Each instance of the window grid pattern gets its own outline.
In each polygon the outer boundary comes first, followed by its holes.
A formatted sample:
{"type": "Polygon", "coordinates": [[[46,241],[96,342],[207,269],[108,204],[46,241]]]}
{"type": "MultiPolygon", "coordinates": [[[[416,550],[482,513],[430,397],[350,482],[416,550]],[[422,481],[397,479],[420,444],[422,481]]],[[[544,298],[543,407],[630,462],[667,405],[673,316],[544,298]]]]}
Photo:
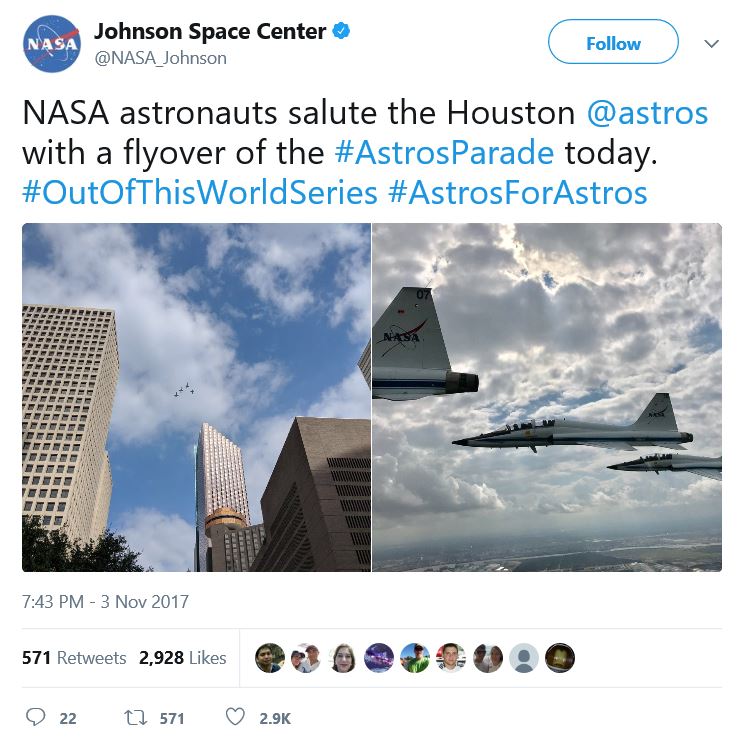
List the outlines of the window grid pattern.
{"type": "Polygon", "coordinates": [[[108,310],[25,304],[22,308],[22,512],[26,515],[37,515],[45,526],[64,526],[69,536],[86,540],[100,535],[106,528],[112,484],[109,462],[105,448],[119,370],[119,363],[114,311],[108,310]],[[54,513],[48,510],[49,500],[65,501],[57,505],[54,513]]]}

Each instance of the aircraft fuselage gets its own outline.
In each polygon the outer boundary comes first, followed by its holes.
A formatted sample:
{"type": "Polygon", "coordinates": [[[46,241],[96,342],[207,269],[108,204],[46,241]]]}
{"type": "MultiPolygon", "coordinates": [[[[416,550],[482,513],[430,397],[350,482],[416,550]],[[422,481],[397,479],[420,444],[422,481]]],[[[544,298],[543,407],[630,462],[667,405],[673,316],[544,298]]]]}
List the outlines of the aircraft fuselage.
{"type": "Polygon", "coordinates": [[[441,395],[462,392],[478,392],[478,376],[473,374],[459,373],[444,369],[417,369],[407,368],[373,367],[372,374],[372,397],[393,400],[411,400],[434,395],[441,395]]]}
{"type": "Polygon", "coordinates": [[[681,472],[686,471],[692,472],[703,471],[722,471],[722,457],[712,458],[689,455],[681,455],[669,454],[667,455],[659,455],[647,456],[628,462],[607,467],[614,470],[629,471],[653,471],[657,473],[661,471],[681,472]]]}
{"type": "Polygon", "coordinates": [[[544,447],[554,445],[590,445],[617,449],[632,450],[633,446],[650,445],[677,445],[693,440],[693,435],[672,430],[655,430],[637,429],[633,426],[619,427],[563,420],[547,426],[534,426],[526,428],[510,428],[456,441],[452,444],[474,447],[504,448],[509,447],[544,447]]]}

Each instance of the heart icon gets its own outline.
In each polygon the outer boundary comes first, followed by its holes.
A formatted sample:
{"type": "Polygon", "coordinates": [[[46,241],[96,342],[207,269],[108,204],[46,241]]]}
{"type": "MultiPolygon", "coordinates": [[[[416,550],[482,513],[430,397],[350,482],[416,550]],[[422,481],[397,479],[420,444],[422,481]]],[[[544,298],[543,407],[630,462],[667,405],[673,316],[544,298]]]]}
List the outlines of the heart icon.
{"type": "Polygon", "coordinates": [[[226,708],[226,718],[231,724],[235,726],[241,723],[245,716],[245,710],[240,707],[236,708],[226,708]]]}

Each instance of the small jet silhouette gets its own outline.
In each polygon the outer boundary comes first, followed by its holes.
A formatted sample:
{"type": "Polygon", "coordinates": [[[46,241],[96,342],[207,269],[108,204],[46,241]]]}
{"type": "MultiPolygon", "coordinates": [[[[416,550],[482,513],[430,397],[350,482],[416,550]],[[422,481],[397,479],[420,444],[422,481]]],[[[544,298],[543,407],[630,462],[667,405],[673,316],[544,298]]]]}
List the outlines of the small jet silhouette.
{"type": "Polygon", "coordinates": [[[183,392],[183,388],[181,387],[178,392],[183,392]]]}
{"type": "Polygon", "coordinates": [[[194,394],[194,389],[191,389],[190,392],[192,394],[194,394]]]}
{"type": "Polygon", "coordinates": [[[174,395],[174,397],[179,397],[178,393],[177,391],[174,395]]]}
{"type": "Polygon", "coordinates": [[[187,382],[185,386],[186,389],[190,388],[189,387],[189,383],[187,382]]]}

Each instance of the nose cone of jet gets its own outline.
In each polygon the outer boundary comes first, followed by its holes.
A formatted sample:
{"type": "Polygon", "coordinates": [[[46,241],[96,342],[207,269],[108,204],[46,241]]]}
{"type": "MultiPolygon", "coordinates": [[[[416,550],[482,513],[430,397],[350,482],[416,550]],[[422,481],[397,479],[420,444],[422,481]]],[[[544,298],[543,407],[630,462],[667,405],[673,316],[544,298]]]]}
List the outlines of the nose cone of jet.
{"type": "Polygon", "coordinates": [[[454,441],[451,443],[455,445],[468,446],[469,439],[461,439],[459,440],[454,441]]]}
{"type": "Polygon", "coordinates": [[[625,467],[621,464],[614,464],[616,465],[611,465],[606,467],[612,470],[625,470],[625,467]]]}

